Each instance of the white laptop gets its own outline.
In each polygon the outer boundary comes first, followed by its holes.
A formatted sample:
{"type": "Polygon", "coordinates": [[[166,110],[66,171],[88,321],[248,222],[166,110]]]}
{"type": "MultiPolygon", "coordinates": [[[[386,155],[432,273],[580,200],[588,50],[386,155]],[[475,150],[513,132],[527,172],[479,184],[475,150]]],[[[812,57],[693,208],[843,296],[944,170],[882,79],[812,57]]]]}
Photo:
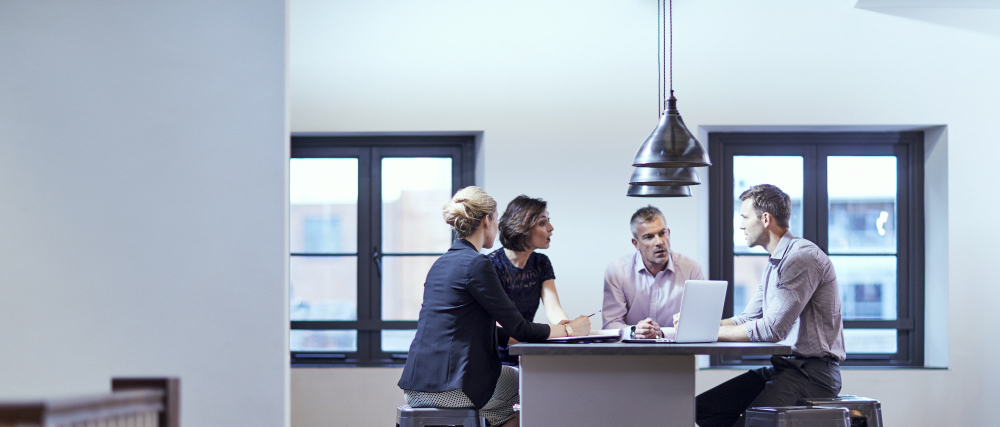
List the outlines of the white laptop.
{"type": "Polygon", "coordinates": [[[707,280],[687,280],[685,284],[684,293],[682,299],[679,322],[676,328],[663,328],[667,337],[655,339],[623,339],[622,342],[631,343],[708,343],[717,341],[728,283],[727,281],[707,280]],[[669,329],[676,329],[675,337],[670,337],[669,329]]]}

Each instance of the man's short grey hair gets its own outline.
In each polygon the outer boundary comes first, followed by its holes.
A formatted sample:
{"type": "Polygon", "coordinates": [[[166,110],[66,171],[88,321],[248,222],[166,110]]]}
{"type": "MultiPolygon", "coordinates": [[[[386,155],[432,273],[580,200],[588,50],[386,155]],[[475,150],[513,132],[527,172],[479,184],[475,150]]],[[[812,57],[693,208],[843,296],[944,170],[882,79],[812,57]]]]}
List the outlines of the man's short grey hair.
{"type": "Polygon", "coordinates": [[[632,215],[630,223],[631,231],[634,237],[639,237],[636,235],[637,231],[638,225],[654,221],[658,218],[662,220],[665,227],[667,223],[665,217],[659,209],[651,205],[639,209],[632,215]]]}

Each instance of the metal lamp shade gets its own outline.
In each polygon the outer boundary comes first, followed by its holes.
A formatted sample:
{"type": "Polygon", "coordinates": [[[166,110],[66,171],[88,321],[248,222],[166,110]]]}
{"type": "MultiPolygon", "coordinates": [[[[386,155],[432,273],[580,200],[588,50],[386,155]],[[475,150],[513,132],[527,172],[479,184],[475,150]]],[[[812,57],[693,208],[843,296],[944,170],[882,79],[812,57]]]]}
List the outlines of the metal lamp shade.
{"type": "Polygon", "coordinates": [[[630,178],[630,185],[696,185],[700,184],[700,179],[696,171],[692,168],[659,168],[637,167],[630,178]]]}
{"type": "Polygon", "coordinates": [[[676,107],[676,99],[672,95],[667,102],[667,107],[658,124],[639,149],[633,161],[633,166],[640,167],[667,168],[677,168],[707,166],[712,165],[705,149],[685,126],[676,107]]]}
{"type": "Polygon", "coordinates": [[[630,185],[626,196],[635,197],[687,197],[692,195],[689,186],[683,185],[630,185]]]}

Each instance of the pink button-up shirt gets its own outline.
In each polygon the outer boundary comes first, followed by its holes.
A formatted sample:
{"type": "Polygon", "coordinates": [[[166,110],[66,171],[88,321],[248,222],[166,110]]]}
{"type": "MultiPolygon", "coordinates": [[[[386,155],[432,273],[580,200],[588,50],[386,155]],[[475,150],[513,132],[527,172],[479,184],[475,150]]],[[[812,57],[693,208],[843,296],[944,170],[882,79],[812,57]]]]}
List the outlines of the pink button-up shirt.
{"type": "Polygon", "coordinates": [[[640,252],[636,251],[633,255],[628,255],[615,260],[607,267],[604,280],[603,329],[615,329],[635,325],[647,317],[652,319],[662,327],[673,327],[673,315],[680,311],[681,301],[686,280],[704,280],[704,274],[699,264],[694,260],[672,250],[666,268],[655,276],[648,272],[642,260],[640,252]]]}

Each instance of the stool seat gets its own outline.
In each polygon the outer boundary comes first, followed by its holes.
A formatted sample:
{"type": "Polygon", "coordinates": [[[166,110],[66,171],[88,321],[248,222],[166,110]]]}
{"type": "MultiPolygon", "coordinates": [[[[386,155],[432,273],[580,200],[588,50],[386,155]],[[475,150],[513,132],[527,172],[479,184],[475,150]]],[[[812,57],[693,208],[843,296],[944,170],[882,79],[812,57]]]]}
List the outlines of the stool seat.
{"type": "Polygon", "coordinates": [[[850,427],[850,419],[846,408],[795,406],[787,407],[760,407],[747,409],[745,415],[745,427],[850,427]]]}
{"type": "Polygon", "coordinates": [[[485,427],[485,420],[479,416],[478,411],[474,408],[413,408],[408,405],[398,406],[396,413],[396,423],[397,427],[453,426],[474,427],[485,427]]]}
{"type": "Polygon", "coordinates": [[[807,406],[830,407],[842,407],[848,409],[851,419],[851,427],[882,427],[881,409],[881,405],[879,401],[874,399],[849,395],[842,395],[835,398],[807,398],[798,400],[798,404],[807,406]]]}

